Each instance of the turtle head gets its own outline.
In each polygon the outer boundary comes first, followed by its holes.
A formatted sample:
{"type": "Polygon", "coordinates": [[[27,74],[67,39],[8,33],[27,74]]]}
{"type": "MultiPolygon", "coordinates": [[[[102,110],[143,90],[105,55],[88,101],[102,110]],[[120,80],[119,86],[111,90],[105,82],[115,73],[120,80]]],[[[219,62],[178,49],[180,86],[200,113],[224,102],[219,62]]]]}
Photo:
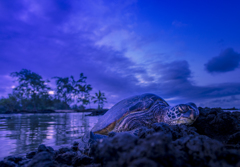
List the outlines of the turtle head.
{"type": "Polygon", "coordinates": [[[169,107],[169,108],[167,112],[165,117],[165,121],[172,125],[181,124],[189,125],[193,123],[198,117],[199,115],[199,111],[196,105],[195,104],[190,102],[190,103],[175,105],[177,106],[169,107]]]}

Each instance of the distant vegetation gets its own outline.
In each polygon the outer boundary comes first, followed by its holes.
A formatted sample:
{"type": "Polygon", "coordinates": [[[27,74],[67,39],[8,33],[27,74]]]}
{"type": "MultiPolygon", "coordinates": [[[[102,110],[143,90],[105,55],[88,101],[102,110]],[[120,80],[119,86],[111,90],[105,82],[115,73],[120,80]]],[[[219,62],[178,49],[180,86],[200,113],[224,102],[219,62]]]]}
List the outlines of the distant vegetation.
{"type": "Polygon", "coordinates": [[[56,90],[53,90],[49,85],[50,80],[45,80],[38,74],[26,69],[23,69],[19,72],[14,72],[9,75],[14,77],[18,83],[18,86],[16,86],[11,94],[8,94],[8,97],[2,97],[0,100],[0,112],[10,111],[10,112],[26,110],[35,110],[33,111],[42,110],[73,109],[82,110],[86,108],[86,105],[90,104],[91,100],[93,100],[93,102],[98,104],[98,109],[102,109],[107,100],[104,93],[100,91],[93,96],[90,95],[90,91],[92,90],[92,86],[86,83],[87,77],[82,73],[80,73],[79,78],[75,80],[73,76],[63,78],[55,76],[51,79],[55,79],[56,83],[56,90]],[[54,95],[50,93],[54,91],[54,95]]]}
{"type": "MultiPolygon", "coordinates": [[[[221,110],[240,110],[239,108],[231,107],[233,108],[224,108],[218,107],[214,107],[214,109],[221,110]]],[[[208,107],[206,107],[204,108],[206,111],[206,109],[210,110],[212,108],[208,107]]],[[[203,109],[202,107],[198,107],[202,109],[203,109]]]]}
{"type": "Polygon", "coordinates": [[[227,108],[223,110],[240,110],[238,108],[233,107],[231,108],[227,108]]]}

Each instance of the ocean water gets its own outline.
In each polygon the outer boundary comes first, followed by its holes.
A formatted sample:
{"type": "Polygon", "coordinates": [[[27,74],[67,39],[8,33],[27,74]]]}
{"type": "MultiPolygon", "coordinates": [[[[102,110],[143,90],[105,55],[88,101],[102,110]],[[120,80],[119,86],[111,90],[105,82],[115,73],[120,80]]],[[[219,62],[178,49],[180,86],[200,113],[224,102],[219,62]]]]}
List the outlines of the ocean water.
{"type": "Polygon", "coordinates": [[[86,113],[50,113],[48,114],[1,114],[0,117],[11,117],[11,119],[0,119],[0,159],[9,155],[16,155],[36,150],[39,144],[44,144],[52,147],[56,149],[62,146],[67,146],[71,145],[75,141],[80,141],[82,136],[92,128],[97,122],[100,116],[85,116],[86,113]]]}

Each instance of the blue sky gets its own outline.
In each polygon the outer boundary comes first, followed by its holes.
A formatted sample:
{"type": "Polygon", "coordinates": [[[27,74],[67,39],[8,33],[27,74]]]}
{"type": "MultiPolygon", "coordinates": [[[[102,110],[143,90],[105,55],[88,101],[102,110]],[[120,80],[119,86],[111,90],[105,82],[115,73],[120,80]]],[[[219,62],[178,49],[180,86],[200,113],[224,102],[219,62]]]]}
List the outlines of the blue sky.
{"type": "MultiPolygon", "coordinates": [[[[10,1],[0,0],[0,95],[5,96],[12,91],[13,80],[8,74],[25,68],[42,75],[44,79],[49,79],[54,76],[66,77],[72,75],[76,77],[82,72],[88,77],[87,82],[92,85],[94,89],[92,93],[102,90],[106,95],[108,99],[107,107],[110,107],[120,100],[130,96],[149,92],[159,95],[171,104],[194,102],[199,106],[222,107],[240,107],[240,71],[239,67],[240,57],[240,24],[239,1],[167,1],[163,2],[151,0],[130,0],[126,1],[94,0],[14,0],[10,1]]],[[[50,84],[54,85],[53,79],[50,84]]]]}

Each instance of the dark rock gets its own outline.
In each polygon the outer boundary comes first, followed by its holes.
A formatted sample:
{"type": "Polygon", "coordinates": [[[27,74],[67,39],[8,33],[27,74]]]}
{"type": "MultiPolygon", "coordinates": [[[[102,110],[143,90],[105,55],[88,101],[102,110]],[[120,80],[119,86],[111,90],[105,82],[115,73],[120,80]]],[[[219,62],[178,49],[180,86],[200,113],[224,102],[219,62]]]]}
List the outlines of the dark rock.
{"type": "Polygon", "coordinates": [[[72,150],[67,147],[63,147],[59,149],[59,154],[62,154],[70,151],[72,150]]]}
{"type": "Polygon", "coordinates": [[[38,152],[47,151],[48,150],[46,146],[44,144],[40,144],[38,148],[38,152]]]}
{"type": "Polygon", "coordinates": [[[20,156],[7,156],[9,157],[5,157],[4,160],[5,161],[11,161],[15,163],[19,163],[18,162],[23,160],[24,159],[20,156]]]}
{"type": "Polygon", "coordinates": [[[30,152],[26,154],[26,158],[31,159],[37,154],[37,151],[33,151],[31,152],[30,152]]]}
{"type": "Polygon", "coordinates": [[[222,142],[226,143],[230,136],[239,131],[240,131],[240,112],[236,112],[232,113],[230,112],[224,112],[220,109],[212,108],[214,109],[207,109],[207,112],[205,109],[201,109],[200,112],[199,118],[194,122],[193,126],[197,129],[197,133],[202,134],[200,135],[205,135],[214,139],[216,139],[222,142]]]}
{"type": "Polygon", "coordinates": [[[139,159],[135,160],[132,162],[130,164],[131,167],[151,167],[149,166],[154,167],[158,167],[158,164],[155,162],[151,160],[146,158],[141,158],[143,159],[139,159]]]}
{"type": "Polygon", "coordinates": [[[216,152],[216,154],[218,161],[221,161],[227,163],[225,164],[236,165],[239,161],[240,163],[240,151],[238,150],[228,149],[230,150],[224,149],[222,151],[216,152]]]}
{"type": "Polygon", "coordinates": [[[118,133],[114,132],[110,132],[108,135],[108,137],[113,137],[118,133]]]}
{"type": "Polygon", "coordinates": [[[74,140],[73,146],[78,146],[79,144],[79,142],[75,141],[74,140]]]}
{"type": "Polygon", "coordinates": [[[107,109],[104,109],[100,110],[95,110],[91,112],[93,113],[85,115],[86,116],[94,116],[103,115],[109,110],[107,109]]]}
{"type": "Polygon", "coordinates": [[[235,144],[233,145],[239,144],[240,146],[240,131],[238,132],[233,134],[229,136],[229,137],[226,143],[229,144],[235,144]]]}
{"type": "Polygon", "coordinates": [[[17,164],[11,161],[0,161],[0,167],[17,167],[17,164]]]}
{"type": "Polygon", "coordinates": [[[131,134],[126,132],[121,132],[123,133],[117,133],[114,137],[110,138],[103,139],[92,145],[91,146],[90,150],[89,155],[95,157],[95,162],[99,163],[103,163],[110,160],[115,160],[119,159],[119,152],[125,151],[131,149],[133,149],[136,143],[138,138],[135,136],[131,134]]]}
{"type": "Polygon", "coordinates": [[[170,126],[172,131],[170,132],[172,132],[173,140],[174,140],[184,137],[191,135],[195,136],[199,135],[196,131],[198,130],[194,127],[190,127],[185,125],[172,125],[174,126],[170,126]]]}
{"type": "Polygon", "coordinates": [[[43,151],[35,155],[31,161],[25,166],[29,167],[55,167],[58,165],[52,160],[52,156],[49,152],[45,151],[43,151]]]}
{"type": "Polygon", "coordinates": [[[67,153],[60,154],[56,156],[55,161],[56,161],[61,164],[65,164],[69,165],[73,164],[72,163],[73,156],[74,158],[77,154],[74,152],[65,152],[67,153]]]}
{"type": "Polygon", "coordinates": [[[79,147],[78,149],[78,146],[73,146],[71,147],[72,151],[78,151],[79,147]]]}
{"type": "Polygon", "coordinates": [[[52,147],[48,146],[47,147],[47,151],[50,152],[54,152],[54,149],[52,147]]]}
{"type": "Polygon", "coordinates": [[[103,141],[98,143],[98,145],[94,146],[94,149],[92,150],[92,154],[95,159],[95,162],[99,162],[106,166],[128,166],[132,163],[136,165],[138,164],[145,163],[141,159],[145,158],[149,161],[155,161],[156,164],[161,164],[167,166],[172,166],[177,164],[183,164],[180,159],[179,161],[177,156],[173,155],[178,151],[172,148],[171,139],[171,135],[166,135],[162,132],[149,135],[143,139],[138,139],[137,137],[125,132],[126,133],[120,133],[116,134],[113,138],[103,139],[103,141]],[[140,159],[134,163],[133,161],[137,159],[140,159]]]}
{"type": "MultiPolygon", "coordinates": [[[[204,166],[208,166],[212,167],[219,166],[233,166],[240,165],[240,153],[236,150],[228,150],[222,142],[212,139],[204,135],[197,133],[200,127],[196,126],[176,125],[169,126],[169,125],[162,123],[156,123],[151,126],[152,128],[143,127],[139,128],[138,137],[133,135],[131,131],[122,133],[114,133],[114,137],[107,138],[97,142],[90,147],[90,154],[94,159],[94,163],[100,163],[104,166],[147,166],[149,163],[152,166],[184,166],[188,167],[195,166],[199,167],[204,166]]],[[[210,108],[208,112],[210,116],[202,114],[202,119],[203,127],[208,127],[210,126],[216,128],[215,126],[217,122],[223,124],[234,118],[231,114],[226,114],[220,110],[214,109],[212,112],[210,108]],[[213,121],[213,123],[207,122],[207,117],[213,121]]],[[[237,143],[239,134],[238,132],[229,138],[229,144],[231,140],[233,144],[237,143]]],[[[219,133],[223,135],[232,133],[225,130],[219,133]]],[[[235,121],[232,125],[236,124],[235,121]]],[[[216,132],[213,130],[208,130],[211,131],[216,132]]]]}
{"type": "Polygon", "coordinates": [[[150,129],[146,127],[141,127],[143,128],[139,128],[137,136],[140,138],[146,138],[147,136],[152,134],[156,132],[155,131],[154,129],[150,129]]]}
{"type": "Polygon", "coordinates": [[[93,158],[89,157],[85,155],[79,155],[75,157],[72,159],[72,165],[75,167],[82,165],[88,165],[92,163],[93,162],[93,158]]]}
{"type": "Polygon", "coordinates": [[[153,129],[157,132],[171,133],[172,131],[172,130],[168,124],[164,123],[155,123],[151,125],[153,129]]]}
{"type": "Polygon", "coordinates": [[[30,162],[32,160],[28,159],[27,159],[20,161],[18,164],[21,166],[22,166],[30,162]]]}

